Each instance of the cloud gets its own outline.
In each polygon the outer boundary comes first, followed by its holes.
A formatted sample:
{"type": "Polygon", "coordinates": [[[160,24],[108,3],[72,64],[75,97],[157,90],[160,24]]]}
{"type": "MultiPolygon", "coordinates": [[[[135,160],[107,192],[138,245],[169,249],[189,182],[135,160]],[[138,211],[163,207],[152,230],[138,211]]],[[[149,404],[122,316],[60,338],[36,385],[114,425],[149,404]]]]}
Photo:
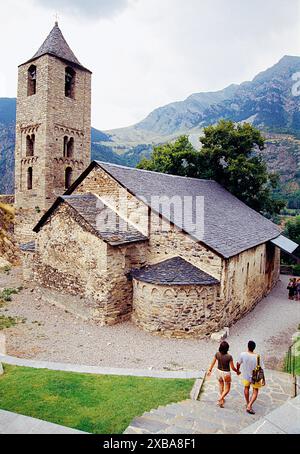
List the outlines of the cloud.
{"type": "Polygon", "coordinates": [[[52,27],[53,15],[58,11],[60,27],[69,44],[82,64],[93,71],[93,125],[99,129],[110,129],[127,126],[143,119],[154,109],[170,102],[182,100],[193,93],[219,90],[232,83],[239,83],[251,79],[260,72],[273,65],[284,55],[299,55],[300,43],[299,25],[300,19],[300,0],[229,0],[150,0],[11,0],[1,2],[0,41],[9,43],[0,47],[0,60],[6,62],[0,69],[0,96],[16,96],[16,66],[27,60],[36,52],[52,27]],[[15,30],[21,38],[15,38],[15,30]]]}
{"type": "Polygon", "coordinates": [[[131,0],[62,0],[34,0],[38,4],[52,10],[57,10],[59,14],[59,12],[63,12],[70,15],[83,16],[90,18],[98,19],[102,17],[110,17],[116,15],[126,9],[131,2],[131,0]]]}

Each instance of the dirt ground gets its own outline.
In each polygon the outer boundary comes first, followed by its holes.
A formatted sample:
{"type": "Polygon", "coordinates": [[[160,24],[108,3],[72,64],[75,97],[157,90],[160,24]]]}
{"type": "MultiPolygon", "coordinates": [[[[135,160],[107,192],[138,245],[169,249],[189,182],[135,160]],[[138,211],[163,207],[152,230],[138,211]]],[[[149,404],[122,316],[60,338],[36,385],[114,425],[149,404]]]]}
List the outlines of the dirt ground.
{"type": "MultiPolygon", "coordinates": [[[[152,335],[141,330],[130,322],[110,327],[102,327],[93,322],[83,320],[43,300],[43,292],[36,287],[27,285],[0,309],[0,316],[11,317],[18,319],[17,325],[3,331],[7,338],[7,354],[29,359],[45,360],[77,364],[111,367],[170,369],[206,369],[219,345],[210,340],[171,340],[152,335]]],[[[245,350],[249,339],[256,340],[258,350],[264,357],[266,365],[270,368],[281,369],[285,355],[292,340],[292,335],[296,332],[300,322],[300,302],[289,301],[287,297],[287,277],[283,277],[271,294],[266,298],[247,316],[231,327],[229,341],[232,355],[237,359],[240,352],[245,350]]],[[[0,292],[5,288],[17,288],[23,286],[20,269],[15,268],[9,273],[0,273],[0,292]]]]}

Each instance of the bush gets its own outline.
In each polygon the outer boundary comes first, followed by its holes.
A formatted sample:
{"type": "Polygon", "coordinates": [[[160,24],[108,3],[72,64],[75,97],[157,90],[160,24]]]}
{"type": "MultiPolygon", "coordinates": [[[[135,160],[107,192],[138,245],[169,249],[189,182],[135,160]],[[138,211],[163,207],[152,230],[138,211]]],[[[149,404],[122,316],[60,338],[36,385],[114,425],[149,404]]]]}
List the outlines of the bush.
{"type": "Polygon", "coordinates": [[[293,272],[294,276],[299,276],[300,278],[300,264],[296,264],[298,265],[294,265],[293,268],[293,272]]]}

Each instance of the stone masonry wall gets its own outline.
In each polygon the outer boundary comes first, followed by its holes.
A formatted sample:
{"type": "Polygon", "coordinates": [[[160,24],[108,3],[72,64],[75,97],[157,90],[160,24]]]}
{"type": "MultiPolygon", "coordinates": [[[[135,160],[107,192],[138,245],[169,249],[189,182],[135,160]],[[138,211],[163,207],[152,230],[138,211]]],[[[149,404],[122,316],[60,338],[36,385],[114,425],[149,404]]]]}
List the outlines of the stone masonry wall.
{"type": "Polygon", "coordinates": [[[37,257],[34,269],[35,280],[44,287],[61,292],[61,300],[64,301],[64,293],[75,296],[82,300],[82,304],[89,304],[93,302],[97,302],[94,313],[94,317],[101,322],[105,322],[107,294],[107,245],[85,229],[69,215],[68,206],[62,205],[38,234],[37,247],[37,257]]]}
{"type": "Polygon", "coordinates": [[[160,221],[160,226],[157,221],[157,215],[152,212],[150,233],[149,248],[147,258],[149,264],[154,264],[173,257],[176,256],[180,256],[191,263],[219,280],[222,278],[222,261],[221,257],[204,245],[196,242],[188,235],[184,233],[174,226],[170,226],[167,222],[160,221]]]}
{"type": "Polygon", "coordinates": [[[274,247],[270,258],[267,253],[267,247],[272,249],[272,245],[263,244],[244,252],[237,256],[225,262],[224,271],[223,270],[224,278],[223,296],[225,303],[224,326],[231,325],[253,309],[262,298],[268,294],[277,283],[280,275],[280,250],[274,247]]]}
{"type": "Polygon", "coordinates": [[[65,295],[72,295],[77,298],[81,306],[93,306],[92,318],[104,325],[114,324],[129,319],[132,311],[132,284],[127,275],[131,268],[135,266],[142,266],[144,262],[143,244],[120,247],[109,246],[92,232],[89,226],[85,224],[67,204],[62,204],[50,218],[38,235],[37,246],[37,252],[31,262],[33,268],[32,272],[27,268],[27,272],[24,277],[29,277],[33,274],[36,281],[43,287],[59,292],[59,305],[63,306],[68,299],[65,295]]]}
{"type": "Polygon", "coordinates": [[[173,286],[175,287],[156,285],[150,284],[134,280],[133,315],[133,319],[136,324],[147,331],[152,333],[175,338],[203,337],[219,330],[222,316],[222,304],[218,296],[219,286],[173,286]]]}
{"type": "Polygon", "coordinates": [[[129,273],[134,268],[139,268],[146,265],[145,258],[145,252],[147,248],[147,243],[141,243],[120,247],[114,247],[108,246],[107,255],[108,270],[107,275],[108,288],[107,299],[107,316],[106,324],[112,324],[116,322],[116,319],[119,322],[130,319],[132,314],[133,292],[132,281],[129,273]]]}

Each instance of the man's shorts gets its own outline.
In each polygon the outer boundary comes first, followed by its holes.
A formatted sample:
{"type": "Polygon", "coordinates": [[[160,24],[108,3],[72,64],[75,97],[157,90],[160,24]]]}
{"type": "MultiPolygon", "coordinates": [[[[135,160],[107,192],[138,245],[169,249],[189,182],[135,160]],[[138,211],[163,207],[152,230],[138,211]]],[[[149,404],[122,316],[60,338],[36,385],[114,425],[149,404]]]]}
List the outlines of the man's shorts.
{"type": "Polygon", "coordinates": [[[242,380],[244,387],[248,387],[247,388],[251,386],[254,389],[261,389],[262,387],[263,386],[259,383],[253,384],[247,380],[242,379],[244,380],[242,380]]]}

